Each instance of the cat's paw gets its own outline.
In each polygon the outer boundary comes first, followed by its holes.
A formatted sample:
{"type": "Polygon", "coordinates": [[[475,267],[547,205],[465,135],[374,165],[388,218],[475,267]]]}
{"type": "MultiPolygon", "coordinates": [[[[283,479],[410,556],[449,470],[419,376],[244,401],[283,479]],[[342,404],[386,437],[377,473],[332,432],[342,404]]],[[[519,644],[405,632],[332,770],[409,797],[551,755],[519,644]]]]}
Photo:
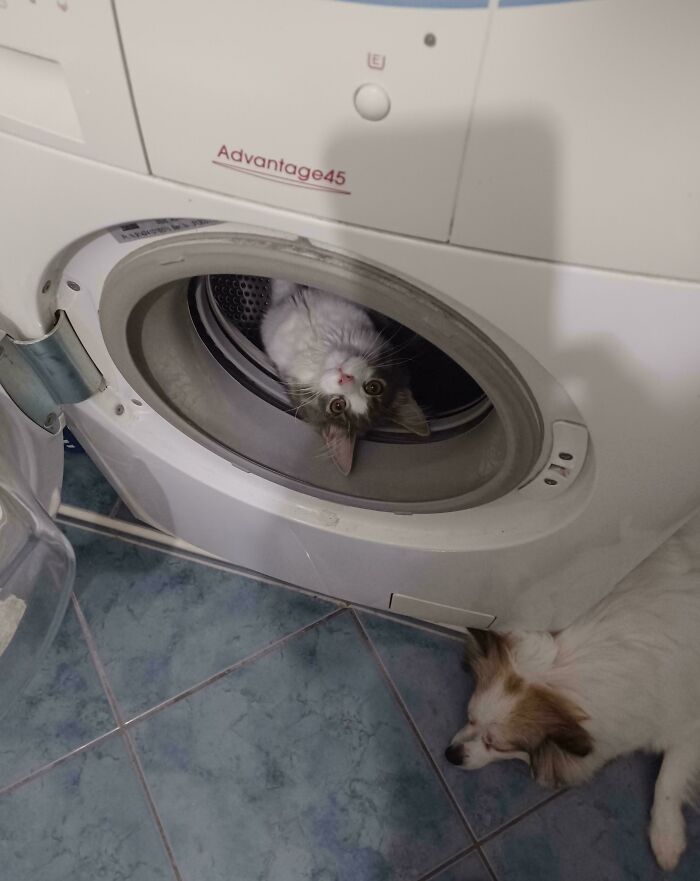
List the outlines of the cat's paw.
{"type": "Polygon", "coordinates": [[[660,867],[666,871],[671,871],[676,867],[680,858],[686,847],[686,836],[682,815],[676,818],[667,818],[663,820],[653,820],[649,830],[651,846],[660,867]]]}

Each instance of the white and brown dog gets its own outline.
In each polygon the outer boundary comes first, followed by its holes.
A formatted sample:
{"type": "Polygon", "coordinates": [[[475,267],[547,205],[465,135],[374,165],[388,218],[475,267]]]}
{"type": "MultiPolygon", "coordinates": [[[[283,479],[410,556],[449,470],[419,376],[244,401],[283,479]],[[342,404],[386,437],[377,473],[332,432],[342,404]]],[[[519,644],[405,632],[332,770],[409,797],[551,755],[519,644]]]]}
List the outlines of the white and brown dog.
{"type": "Polygon", "coordinates": [[[585,781],[613,757],[640,749],[665,754],[656,784],[649,831],[653,850],[661,868],[673,869],[687,845],[682,805],[691,800],[700,778],[700,518],[696,518],[625,579],[607,598],[560,632],[473,632],[478,647],[471,661],[477,683],[468,707],[468,723],[456,734],[446,752],[447,760],[465,769],[476,769],[496,760],[516,758],[529,762],[536,779],[544,785],[569,786],[585,781]]]}

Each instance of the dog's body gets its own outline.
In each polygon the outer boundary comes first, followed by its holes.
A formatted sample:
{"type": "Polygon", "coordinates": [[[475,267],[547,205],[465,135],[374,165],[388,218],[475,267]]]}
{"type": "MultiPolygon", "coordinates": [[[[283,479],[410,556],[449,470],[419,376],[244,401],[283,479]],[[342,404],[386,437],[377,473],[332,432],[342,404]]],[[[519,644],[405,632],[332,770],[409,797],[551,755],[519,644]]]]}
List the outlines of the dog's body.
{"type": "Polygon", "coordinates": [[[554,634],[546,632],[475,633],[482,650],[473,663],[478,684],[469,705],[469,722],[455,737],[447,751],[448,760],[470,770],[502,758],[520,758],[530,762],[537,780],[547,785],[572,785],[584,781],[613,757],[641,749],[665,754],[656,785],[650,831],[652,847],[662,868],[674,867],[685,847],[685,827],[682,810],[700,776],[700,517],[689,524],[625,579],[607,598],[564,630],[554,634]]]}

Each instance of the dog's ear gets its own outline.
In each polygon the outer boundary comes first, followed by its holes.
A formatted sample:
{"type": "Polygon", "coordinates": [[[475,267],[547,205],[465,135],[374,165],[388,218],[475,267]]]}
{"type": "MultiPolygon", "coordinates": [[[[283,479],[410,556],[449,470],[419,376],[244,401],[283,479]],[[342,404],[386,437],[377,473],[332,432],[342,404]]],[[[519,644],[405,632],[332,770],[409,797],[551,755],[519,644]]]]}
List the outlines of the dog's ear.
{"type": "Polygon", "coordinates": [[[519,747],[529,753],[533,772],[538,781],[548,785],[561,785],[567,782],[567,770],[573,759],[585,757],[593,750],[593,739],[582,723],[586,718],[585,714],[569,700],[555,691],[537,686],[529,686],[516,707],[509,721],[510,737],[519,747]]]}
{"type": "Polygon", "coordinates": [[[569,781],[569,772],[573,757],[559,748],[554,741],[547,739],[529,753],[530,764],[532,775],[539,784],[546,787],[559,788],[566,785],[569,781]]]}
{"type": "Polygon", "coordinates": [[[567,718],[547,737],[549,741],[553,742],[559,749],[573,756],[582,757],[589,755],[593,748],[593,742],[590,734],[579,722],[572,718],[567,718]]]}

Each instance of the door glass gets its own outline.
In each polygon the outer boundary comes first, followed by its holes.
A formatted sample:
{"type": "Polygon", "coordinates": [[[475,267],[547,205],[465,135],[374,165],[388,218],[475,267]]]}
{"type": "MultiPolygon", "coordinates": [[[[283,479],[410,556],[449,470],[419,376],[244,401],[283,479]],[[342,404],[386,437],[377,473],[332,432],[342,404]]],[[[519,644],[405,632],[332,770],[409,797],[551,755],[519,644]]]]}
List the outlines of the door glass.
{"type": "Polygon", "coordinates": [[[74,578],[75,562],[72,548],[36,499],[24,479],[0,450],[0,717],[11,710],[12,701],[21,692],[37,669],[60,624],[68,602],[74,578]]]}

